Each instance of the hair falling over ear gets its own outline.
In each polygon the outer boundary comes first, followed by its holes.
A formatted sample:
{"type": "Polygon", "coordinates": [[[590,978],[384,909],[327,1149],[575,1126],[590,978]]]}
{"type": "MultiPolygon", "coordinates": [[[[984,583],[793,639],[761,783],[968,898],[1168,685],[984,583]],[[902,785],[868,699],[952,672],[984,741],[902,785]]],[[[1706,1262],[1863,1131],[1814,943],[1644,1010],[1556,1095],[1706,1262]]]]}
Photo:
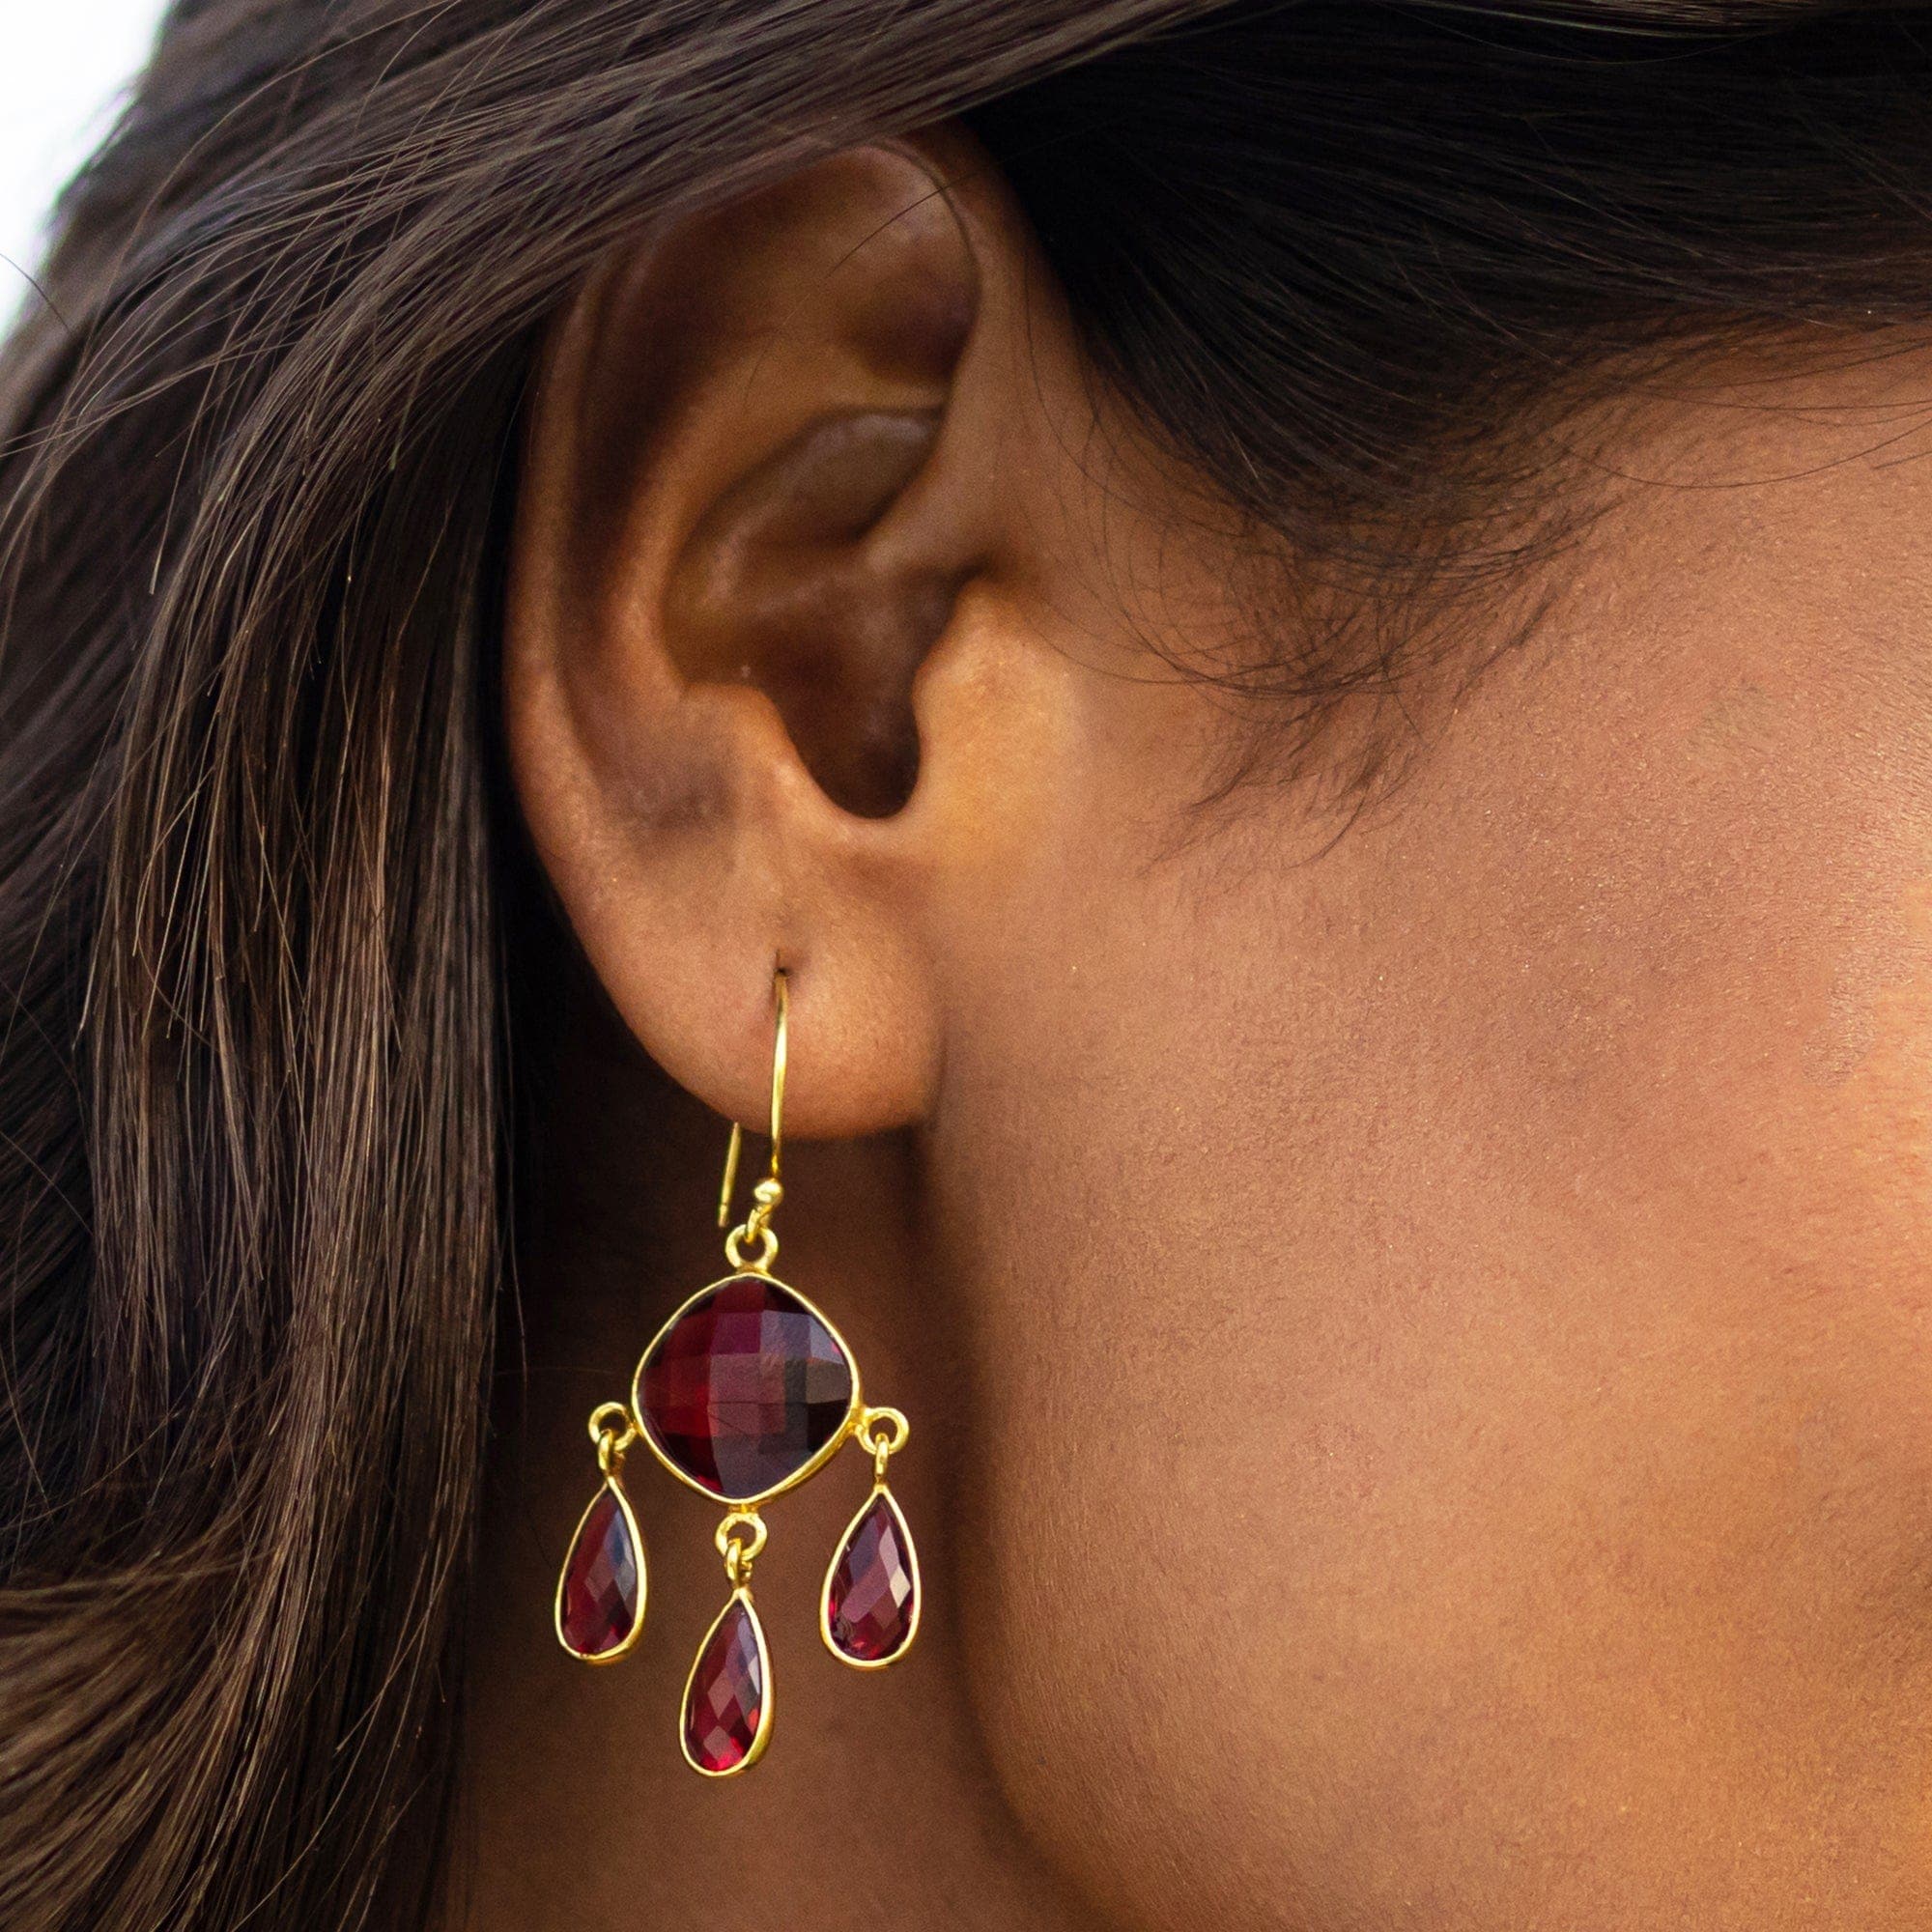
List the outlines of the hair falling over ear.
{"type": "MultiPolygon", "coordinates": [[[[1859,327],[1929,314],[1927,51],[1889,11],[1615,0],[1494,10],[1316,4],[1216,11],[1194,0],[179,0],[121,126],[65,200],[43,291],[0,368],[0,1919],[13,1932],[409,1927],[438,1909],[494,1321],[506,1273],[513,1002],[500,965],[514,850],[496,782],[494,618],[517,422],[535,332],[613,245],[854,141],[969,112],[1034,218],[1101,366],[1151,425],[1247,511],[1302,545],[1448,514],[1441,478],[1509,482],[1486,454],[1504,404],[1600,361],[1725,327],[1859,327]]],[[[1297,705],[1389,668],[1369,657],[1240,667],[1242,686],[1297,705]]]]}

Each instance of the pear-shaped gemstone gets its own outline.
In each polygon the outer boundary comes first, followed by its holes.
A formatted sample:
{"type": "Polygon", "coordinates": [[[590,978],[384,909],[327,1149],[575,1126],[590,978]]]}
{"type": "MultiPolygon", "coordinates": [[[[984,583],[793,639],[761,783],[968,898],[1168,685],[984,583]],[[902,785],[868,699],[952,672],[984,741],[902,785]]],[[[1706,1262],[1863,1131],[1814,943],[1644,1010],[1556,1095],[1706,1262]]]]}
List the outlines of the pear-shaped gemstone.
{"type": "Polygon", "coordinates": [[[896,1659],[911,1641],[919,1616],[919,1577],[911,1535],[891,1492],[881,1486],[856,1516],[827,1576],[823,1601],[824,1630],[829,1645],[842,1658],[861,1664],[880,1664],[896,1659]]]}
{"type": "Polygon", "coordinates": [[[582,1519],[564,1565],[556,1605],[557,1634],[565,1649],[588,1662],[608,1660],[627,1649],[639,1630],[643,1606],[643,1567],[634,1523],[613,1484],[606,1483],[582,1519]]]}
{"type": "Polygon", "coordinates": [[[688,1759],[697,1771],[722,1776],[749,1767],[761,1753],[769,1731],[770,1710],[766,1654],[762,1632],[749,1594],[742,1590],[732,1597],[705,1638],[687,1688],[683,1719],[683,1745],[688,1759]]]}

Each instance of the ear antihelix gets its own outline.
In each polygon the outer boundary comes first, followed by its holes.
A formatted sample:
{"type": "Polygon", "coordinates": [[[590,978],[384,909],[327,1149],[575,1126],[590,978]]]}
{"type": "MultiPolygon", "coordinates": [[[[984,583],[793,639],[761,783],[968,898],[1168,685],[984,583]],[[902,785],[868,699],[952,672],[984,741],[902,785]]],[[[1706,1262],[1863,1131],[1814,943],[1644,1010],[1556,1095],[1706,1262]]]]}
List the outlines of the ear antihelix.
{"type": "Polygon", "coordinates": [[[721,497],[687,540],[667,587],[665,634],[673,664],[684,681],[750,684],[775,705],[800,760],[825,795],[842,810],[866,817],[887,817],[904,806],[916,781],[920,753],[912,692],[920,670],[944,632],[952,609],[952,577],[931,559],[892,554],[868,540],[929,459],[939,432],[935,412],[867,411],[820,420],[721,497]]]}

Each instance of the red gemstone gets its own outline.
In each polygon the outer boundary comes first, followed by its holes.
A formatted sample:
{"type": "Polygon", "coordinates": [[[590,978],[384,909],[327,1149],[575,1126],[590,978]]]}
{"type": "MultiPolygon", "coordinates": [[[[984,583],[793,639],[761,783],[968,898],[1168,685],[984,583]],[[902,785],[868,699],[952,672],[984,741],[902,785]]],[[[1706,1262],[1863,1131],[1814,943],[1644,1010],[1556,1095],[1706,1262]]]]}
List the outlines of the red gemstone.
{"type": "Polygon", "coordinates": [[[613,1490],[606,1485],[584,1515],[565,1564],[558,1614],[558,1633],[565,1646],[582,1658],[607,1657],[624,1646],[636,1631],[641,1607],[640,1570],[639,1553],[628,1516],[613,1490]]]}
{"type": "Polygon", "coordinates": [[[910,1534],[890,1493],[880,1490],[855,1520],[832,1571],[825,1591],[826,1627],[834,1647],[843,1656],[864,1663],[888,1662],[910,1642],[918,1611],[918,1586],[910,1534]]]}
{"type": "Polygon", "coordinates": [[[765,1495],[806,1468],[838,1435],[850,1415],[856,1385],[851,1362],[826,1323],[791,1291],[768,1278],[749,1274],[730,1278],[696,1299],[657,1341],[639,1369],[635,1394],[639,1420],[665,1458],[705,1491],[726,1501],[744,1502],[765,1495]]]}
{"type": "Polygon", "coordinates": [[[734,1597],[714,1626],[705,1642],[688,1688],[684,1717],[684,1741],[687,1753],[698,1770],[719,1776],[747,1766],[760,1745],[767,1698],[763,1646],[755,1613],[747,1598],[734,1597]]]}

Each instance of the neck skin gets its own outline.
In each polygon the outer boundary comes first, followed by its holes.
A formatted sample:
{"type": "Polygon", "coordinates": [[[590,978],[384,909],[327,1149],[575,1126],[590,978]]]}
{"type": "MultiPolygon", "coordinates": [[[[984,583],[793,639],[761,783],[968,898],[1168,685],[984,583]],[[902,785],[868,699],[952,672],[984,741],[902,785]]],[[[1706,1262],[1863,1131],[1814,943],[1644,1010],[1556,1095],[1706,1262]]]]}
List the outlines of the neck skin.
{"type": "Polygon", "coordinates": [[[817,1299],[854,1347],[868,1399],[903,1407],[915,1427],[891,1479],[919,1545],[926,1601],[916,1650],[891,1671],[856,1672],[831,1658],[817,1635],[817,1594],[826,1562],[870,1484],[869,1461],[851,1445],[801,1489],[764,1506],[771,1537],[753,1582],[773,1659],[774,1730],[767,1756],[738,1778],[706,1781],[687,1768],[676,1742],[681,1690],[699,1642],[729,1591],[712,1537],[722,1510],[675,1482],[639,1444],[624,1472],[648,1550],[648,1613],[640,1646],[617,1665],[595,1669],[563,1656],[550,1626],[554,1584],[572,1528],[599,1481],[584,1421],[597,1403],[624,1396],[640,1349],[678,1301],[727,1271],[712,1218],[727,1128],[656,1074],[595,999],[580,993],[537,1137],[540,1174],[525,1218],[521,1333],[508,1321],[499,1350],[498,1429],[474,1606],[463,1805],[455,1851],[468,1932],[579,1932],[586,1926],[695,1927],[721,1923],[829,1932],[862,1923],[1064,1932],[1094,1922],[1067,1908],[1013,1828],[979,1747],[948,1581],[971,1524],[951,1503],[941,1464],[966,1403],[946,1377],[945,1317],[906,1231],[906,1155],[894,1144],[787,1149],[778,1273],[817,1299]]]}

